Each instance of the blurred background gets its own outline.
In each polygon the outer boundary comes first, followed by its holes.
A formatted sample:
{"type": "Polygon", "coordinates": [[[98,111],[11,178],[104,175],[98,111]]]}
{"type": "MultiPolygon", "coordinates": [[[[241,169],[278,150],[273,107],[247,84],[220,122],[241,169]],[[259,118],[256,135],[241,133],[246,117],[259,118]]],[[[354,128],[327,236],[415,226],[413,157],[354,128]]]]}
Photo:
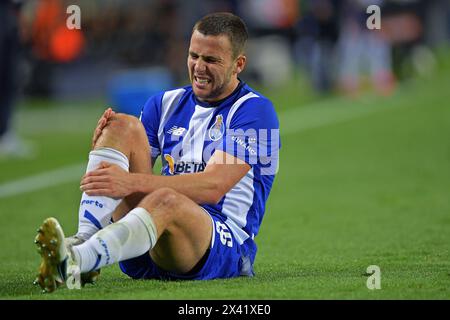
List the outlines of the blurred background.
{"type": "Polygon", "coordinates": [[[186,56],[192,25],[200,18],[211,11],[229,11],[240,15],[248,25],[251,36],[248,47],[249,65],[241,78],[268,95],[290,91],[297,106],[332,95],[358,98],[362,93],[372,92],[381,96],[391,96],[398,84],[411,78],[431,76],[438,68],[438,51],[448,46],[450,39],[450,6],[448,0],[341,0],[208,0],[107,0],[2,0],[0,6],[0,67],[1,83],[0,111],[1,116],[0,139],[0,154],[18,156],[31,152],[14,132],[15,112],[21,105],[30,108],[44,107],[56,102],[59,106],[74,102],[83,105],[111,106],[120,111],[138,115],[142,106],[150,95],[158,91],[187,84],[186,56]],[[374,3],[381,8],[381,30],[369,30],[365,24],[370,15],[365,9],[374,3]],[[65,26],[68,20],[73,22],[73,12],[66,10],[73,3],[80,8],[81,29],[70,30],[65,26]]]}

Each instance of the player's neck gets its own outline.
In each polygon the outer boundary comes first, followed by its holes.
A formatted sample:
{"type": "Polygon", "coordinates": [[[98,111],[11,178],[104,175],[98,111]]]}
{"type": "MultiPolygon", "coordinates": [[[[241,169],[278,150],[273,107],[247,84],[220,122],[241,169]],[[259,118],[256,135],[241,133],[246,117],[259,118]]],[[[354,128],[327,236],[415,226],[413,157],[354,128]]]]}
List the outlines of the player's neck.
{"type": "Polygon", "coordinates": [[[238,87],[240,83],[240,80],[237,78],[233,78],[235,79],[231,80],[229,85],[226,91],[213,102],[214,103],[225,100],[226,99],[234,93],[238,87]]]}
{"type": "Polygon", "coordinates": [[[201,100],[197,98],[197,100],[205,104],[213,105],[217,105],[224,101],[237,92],[241,86],[242,81],[237,78],[229,85],[227,90],[217,98],[210,100],[211,99],[201,100]]]}

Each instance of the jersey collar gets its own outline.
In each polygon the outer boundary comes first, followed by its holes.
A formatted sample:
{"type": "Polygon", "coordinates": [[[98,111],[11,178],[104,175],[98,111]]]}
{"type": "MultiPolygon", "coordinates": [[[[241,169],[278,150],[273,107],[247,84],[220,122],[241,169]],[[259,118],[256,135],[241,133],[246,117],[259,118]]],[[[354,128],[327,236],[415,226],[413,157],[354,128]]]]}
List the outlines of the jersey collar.
{"type": "Polygon", "coordinates": [[[232,93],[228,96],[218,101],[217,101],[210,103],[201,101],[194,95],[196,94],[192,94],[197,105],[208,108],[213,108],[218,107],[223,104],[234,99],[239,93],[246,83],[240,79],[237,80],[239,80],[239,84],[238,85],[232,93]]]}

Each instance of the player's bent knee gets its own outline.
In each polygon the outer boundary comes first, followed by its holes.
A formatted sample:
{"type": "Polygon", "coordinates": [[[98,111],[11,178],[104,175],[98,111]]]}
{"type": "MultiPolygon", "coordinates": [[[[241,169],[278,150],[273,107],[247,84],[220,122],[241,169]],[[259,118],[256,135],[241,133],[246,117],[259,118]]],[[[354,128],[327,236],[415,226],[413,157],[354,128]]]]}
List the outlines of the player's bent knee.
{"type": "Polygon", "coordinates": [[[114,133],[123,135],[128,133],[133,134],[143,129],[142,124],[139,119],[133,116],[124,114],[115,114],[110,120],[104,130],[110,131],[114,133]]]}
{"type": "Polygon", "coordinates": [[[139,119],[133,116],[128,115],[124,114],[116,114],[110,119],[108,121],[107,125],[103,129],[99,138],[96,143],[95,147],[104,147],[104,146],[117,148],[126,153],[128,153],[121,150],[123,149],[127,149],[131,147],[134,141],[142,141],[142,137],[146,137],[145,130],[142,124],[139,119]]]}
{"type": "Polygon", "coordinates": [[[170,188],[163,188],[156,190],[144,198],[141,203],[142,206],[151,208],[154,207],[160,207],[167,208],[169,212],[173,212],[178,205],[179,204],[180,196],[176,191],[170,188]]]}

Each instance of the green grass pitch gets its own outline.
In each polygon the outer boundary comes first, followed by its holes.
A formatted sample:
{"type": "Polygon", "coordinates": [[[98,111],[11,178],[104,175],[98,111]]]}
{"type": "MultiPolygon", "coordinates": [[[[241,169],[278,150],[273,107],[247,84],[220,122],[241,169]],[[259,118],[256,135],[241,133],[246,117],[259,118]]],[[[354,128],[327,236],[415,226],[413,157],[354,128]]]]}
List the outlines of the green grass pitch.
{"type": "MultiPolygon", "coordinates": [[[[41,294],[39,288],[32,285],[38,268],[39,258],[33,241],[37,227],[48,216],[58,217],[68,236],[76,231],[80,193],[76,179],[42,189],[0,198],[0,299],[449,299],[450,292],[450,72],[442,72],[432,78],[402,85],[392,98],[379,98],[368,95],[354,101],[332,97],[309,103],[300,102],[295,88],[269,92],[280,114],[282,141],[280,169],[268,202],[266,215],[256,240],[259,247],[255,265],[256,277],[224,280],[175,282],[131,280],[121,273],[117,265],[104,268],[98,282],[81,290],[60,289],[52,294],[41,294]],[[381,268],[381,290],[368,290],[366,269],[371,264],[381,268]]],[[[22,135],[37,146],[37,156],[34,160],[0,161],[0,194],[7,184],[32,175],[86,162],[91,130],[102,110],[100,104],[88,108],[77,105],[72,108],[21,110],[18,121],[22,135]]]]}

